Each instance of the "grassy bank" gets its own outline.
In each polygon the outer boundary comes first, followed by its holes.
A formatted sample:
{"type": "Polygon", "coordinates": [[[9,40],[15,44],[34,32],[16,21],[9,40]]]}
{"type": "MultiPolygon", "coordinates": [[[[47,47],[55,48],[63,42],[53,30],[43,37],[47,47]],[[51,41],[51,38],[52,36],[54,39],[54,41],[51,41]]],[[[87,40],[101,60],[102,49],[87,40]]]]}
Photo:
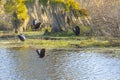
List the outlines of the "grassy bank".
{"type": "Polygon", "coordinates": [[[56,33],[58,34],[54,33],[49,35],[43,35],[43,32],[38,31],[35,31],[31,32],[24,32],[23,34],[25,35],[26,39],[24,42],[20,41],[18,37],[16,36],[19,34],[15,34],[11,32],[1,32],[0,35],[0,46],[3,47],[18,47],[18,46],[22,48],[26,48],[30,47],[35,48],[44,48],[42,47],[51,49],[60,48],[83,48],[98,47],[119,47],[120,45],[120,40],[118,39],[112,39],[110,40],[104,37],[92,37],[88,36],[90,37],[86,36],[75,36],[74,34],[70,33],[56,33]]]}

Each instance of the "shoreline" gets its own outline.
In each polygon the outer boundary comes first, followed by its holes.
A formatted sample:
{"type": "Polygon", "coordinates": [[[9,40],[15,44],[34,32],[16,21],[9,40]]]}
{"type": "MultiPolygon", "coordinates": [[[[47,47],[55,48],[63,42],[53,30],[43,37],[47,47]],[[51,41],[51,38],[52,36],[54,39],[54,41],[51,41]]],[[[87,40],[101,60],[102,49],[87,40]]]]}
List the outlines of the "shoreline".
{"type": "Polygon", "coordinates": [[[65,50],[74,49],[78,50],[85,49],[99,48],[100,50],[100,48],[105,49],[103,48],[113,49],[115,48],[120,49],[120,41],[119,37],[117,40],[110,41],[113,39],[109,40],[108,38],[104,37],[87,36],[74,36],[76,35],[68,36],[64,36],[66,35],[61,36],[53,35],[54,36],[48,35],[43,35],[43,32],[36,31],[38,32],[23,32],[24,36],[25,34],[26,40],[24,41],[20,41],[20,40],[17,36],[17,34],[9,33],[11,32],[2,35],[2,37],[0,37],[0,48],[3,47],[19,47],[17,48],[21,47],[22,49],[25,48],[41,48],[54,49],[65,50]]]}

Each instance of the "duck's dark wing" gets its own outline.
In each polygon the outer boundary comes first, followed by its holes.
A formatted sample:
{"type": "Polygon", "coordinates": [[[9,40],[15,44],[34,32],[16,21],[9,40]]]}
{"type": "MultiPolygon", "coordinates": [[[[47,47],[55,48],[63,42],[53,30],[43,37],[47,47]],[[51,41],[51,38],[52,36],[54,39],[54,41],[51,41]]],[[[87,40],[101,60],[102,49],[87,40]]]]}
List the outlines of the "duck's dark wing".
{"type": "Polygon", "coordinates": [[[34,28],[37,29],[39,29],[41,24],[40,22],[36,24],[34,28]]]}
{"type": "Polygon", "coordinates": [[[45,55],[45,50],[42,49],[40,50],[37,49],[36,51],[40,58],[43,58],[45,55]]]}
{"type": "Polygon", "coordinates": [[[25,41],[25,39],[26,39],[24,35],[20,34],[22,35],[18,35],[18,37],[21,41],[25,41]]]}
{"type": "Polygon", "coordinates": [[[40,58],[43,58],[45,55],[45,50],[41,50],[40,53],[40,58]]]}
{"type": "Polygon", "coordinates": [[[76,36],[78,36],[80,34],[80,30],[79,26],[77,26],[73,28],[73,31],[76,36]]]}

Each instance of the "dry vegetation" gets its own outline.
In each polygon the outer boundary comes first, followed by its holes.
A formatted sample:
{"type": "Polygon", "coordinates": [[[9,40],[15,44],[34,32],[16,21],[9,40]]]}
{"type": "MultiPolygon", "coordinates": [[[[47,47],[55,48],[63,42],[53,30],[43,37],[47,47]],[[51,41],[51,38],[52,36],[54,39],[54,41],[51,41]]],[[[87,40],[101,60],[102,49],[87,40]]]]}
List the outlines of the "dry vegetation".
{"type": "Polygon", "coordinates": [[[84,25],[87,25],[92,27],[94,34],[101,36],[113,37],[117,37],[120,38],[120,13],[119,15],[120,11],[120,0],[75,0],[80,3],[82,7],[83,8],[87,9],[89,16],[86,20],[82,20],[84,25]]]}

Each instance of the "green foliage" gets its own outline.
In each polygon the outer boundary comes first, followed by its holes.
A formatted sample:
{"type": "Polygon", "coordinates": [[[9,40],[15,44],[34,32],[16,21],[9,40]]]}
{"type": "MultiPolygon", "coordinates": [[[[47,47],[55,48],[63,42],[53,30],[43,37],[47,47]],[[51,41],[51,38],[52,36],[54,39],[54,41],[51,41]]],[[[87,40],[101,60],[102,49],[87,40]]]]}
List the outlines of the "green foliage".
{"type": "MultiPolygon", "coordinates": [[[[87,10],[85,9],[81,9],[80,5],[79,4],[79,3],[74,0],[39,0],[39,3],[45,6],[50,6],[54,7],[58,6],[62,8],[66,11],[70,12],[71,10],[73,12],[74,16],[79,17],[83,16],[87,16],[87,10]]],[[[29,4],[31,3],[34,3],[34,0],[26,0],[28,1],[24,1],[29,4]]],[[[45,11],[43,10],[42,10],[43,12],[45,11]]]]}
{"type": "Polygon", "coordinates": [[[58,6],[60,3],[65,10],[66,11],[70,12],[71,10],[76,17],[87,16],[87,10],[85,9],[81,9],[80,5],[79,4],[79,3],[74,0],[39,0],[40,3],[46,6],[48,4],[53,6],[54,5],[58,6]]]}
{"type": "Polygon", "coordinates": [[[34,0],[26,0],[24,1],[26,5],[30,5],[30,4],[34,3],[34,0]]]}
{"type": "Polygon", "coordinates": [[[59,4],[60,3],[64,3],[64,0],[52,0],[49,2],[54,4],[58,3],[59,4]]]}
{"type": "Polygon", "coordinates": [[[49,0],[39,0],[40,3],[44,5],[48,5],[47,4],[49,0]]]}
{"type": "Polygon", "coordinates": [[[88,16],[87,10],[85,9],[81,9],[80,11],[79,9],[79,14],[82,16],[88,16]]]}
{"type": "Polygon", "coordinates": [[[48,30],[48,32],[51,32],[51,28],[52,29],[49,25],[48,27],[42,28],[41,31],[45,32],[45,30],[48,30]]]}
{"type": "Polygon", "coordinates": [[[9,13],[13,13],[15,11],[13,11],[15,6],[13,6],[14,4],[15,3],[11,2],[11,0],[10,0],[6,2],[5,5],[5,11],[9,13]]]}
{"type": "Polygon", "coordinates": [[[80,9],[80,7],[78,3],[73,0],[39,0],[40,3],[44,5],[51,4],[51,5],[55,5],[56,3],[56,5],[61,4],[63,4],[63,8],[64,6],[66,11],[70,11],[70,8],[75,9],[80,9]]]}
{"type": "Polygon", "coordinates": [[[5,4],[5,11],[12,14],[15,12],[17,13],[17,18],[21,20],[22,19],[26,19],[28,15],[27,14],[27,10],[26,6],[24,2],[24,0],[8,0],[5,4]]]}
{"type": "MultiPolygon", "coordinates": [[[[91,38],[87,40],[86,41],[87,44],[85,44],[89,46],[100,47],[108,47],[109,45],[109,41],[106,40],[102,41],[104,40],[99,40],[95,38],[91,38]]],[[[84,40],[84,42],[85,42],[85,41],[84,40]]]]}
{"type": "Polygon", "coordinates": [[[54,33],[51,33],[50,36],[54,36],[61,37],[70,37],[74,35],[74,34],[71,30],[67,32],[66,31],[54,33]]]}
{"type": "Polygon", "coordinates": [[[80,26],[80,34],[83,35],[90,31],[91,28],[88,26],[80,26]]]}
{"type": "Polygon", "coordinates": [[[81,9],[80,5],[79,4],[79,3],[74,0],[39,0],[39,2],[45,6],[48,6],[48,4],[54,7],[56,6],[60,6],[62,8],[66,11],[69,12],[73,12],[74,16],[79,17],[83,16],[87,16],[88,14],[87,15],[87,10],[85,9],[81,9]]]}
{"type": "MultiPolygon", "coordinates": [[[[4,45],[6,46],[6,45],[9,46],[23,46],[20,48],[26,48],[31,46],[32,45],[39,47],[43,46],[41,47],[52,48],[71,48],[75,47],[74,45],[78,45],[82,47],[111,47],[111,46],[115,47],[119,47],[120,46],[120,42],[119,38],[118,40],[114,40],[113,38],[112,42],[108,40],[107,41],[105,37],[95,37],[77,36],[73,35],[73,32],[72,31],[68,31],[68,33],[64,32],[65,33],[51,33],[51,35],[43,35],[43,32],[37,31],[27,32],[23,32],[23,33],[27,38],[27,39],[23,45],[23,42],[19,41],[17,37],[16,39],[14,33],[6,31],[0,31],[0,37],[2,36],[3,38],[1,38],[1,41],[6,42],[8,42],[8,43],[4,45]],[[69,37],[68,35],[69,33],[69,37]],[[4,38],[4,40],[2,39],[4,38]],[[73,45],[71,45],[72,43],[73,45]]],[[[2,44],[2,42],[1,43],[3,46],[4,44],[2,44]]]]}

